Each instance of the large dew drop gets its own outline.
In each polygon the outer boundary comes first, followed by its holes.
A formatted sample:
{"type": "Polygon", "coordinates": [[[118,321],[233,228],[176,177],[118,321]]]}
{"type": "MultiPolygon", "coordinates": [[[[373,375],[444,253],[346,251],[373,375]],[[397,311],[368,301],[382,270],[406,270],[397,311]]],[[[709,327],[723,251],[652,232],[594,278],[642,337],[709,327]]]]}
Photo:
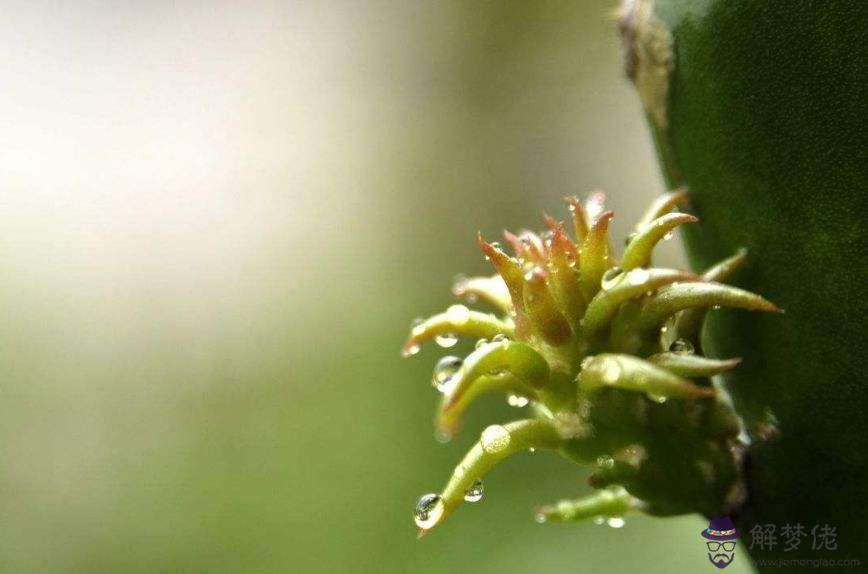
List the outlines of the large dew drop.
{"type": "Polygon", "coordinates": [[[627,280],[631,285],[636,286],[642,285],[648,281],[650,274],[648,270],[643,268],[635,268],[627,273],[627,280]]]}
{"type": "Polygon", "coordinates": [[[674,353],[681,354],[694,354],[694,348],[693,344],[689,341],[683,338],[679,338],[672,342],[669,348],[669,351],[674,353]]]}
{"type": "Polygon", "coordinates": [[[609,527],[617,529],[622,528],[625,524],[625,520],[620,517],[611,517],[607,519],[606,523],[609,527]]]}
{"type": "Polygon", "coordinates": [[[414,521],[418,527],[426,530],[435,526],[442,516],[444,512],[445,506],[441,497],[436,494],[426,494],[421,497],[416,505],[414,513],[414,521]]]}
{"type": "Polygon", "coordinates": [[[509,431],[501,425],[491,425],[482,432],[481,439],[481,446],[486,453],[496,453],[503,450],[509,445],[511,438],[509,431]]]}
{"type": "Polygon", "coordinates": [[[621,279],[624,271],[619,267],[615,266],[607,270],[603,275],[601,281],[601,286],[603,290],[608,290],[615,286],[621,279]]]}
{"type": "Polygon", "coordinates": [[[471,503],[480,501],[483,497],[484,491],[484,486],[482,480],[478,479],[473,482],[473,484],[465,491],[464,500],[471,503]]]}
{"type": "Polygon", "coordinates": [[[444,333],[435,337],[435,340],[438,345],[443,348],[450,348],[454,346],[458,341],[458,337],[453,333],[444,333]]]}
{"type": "Polygon", "coordinates": [[[466,323],[470,317],[470,311],[465,305],[457,304],[449,307],[446,312],[448,320],[460,326],[466,323]]]}
{"type": "Polygon", "coordinates": [[[511,394],[507,398],[507,402],[510,406],[518,408],[523,408],[529,404],[529,398],[519,395],[511,394]]]}
{"type": "Polygon", "coordinates": [[[453,381],[455,375],[463,364],[463,360],[458,357],[452,356],[445,356],[438,361],[435,366],[432,378],[432,384],[440,393],[446,393],[449,389],[453,381]]]}
{"type": "Polygon", "coordinates": [[[602,381],[607,384],[613,384],[617,382],[621,375],[621,367],[616,361],[607,361],[603,368],[601,375],[602,381]]]}

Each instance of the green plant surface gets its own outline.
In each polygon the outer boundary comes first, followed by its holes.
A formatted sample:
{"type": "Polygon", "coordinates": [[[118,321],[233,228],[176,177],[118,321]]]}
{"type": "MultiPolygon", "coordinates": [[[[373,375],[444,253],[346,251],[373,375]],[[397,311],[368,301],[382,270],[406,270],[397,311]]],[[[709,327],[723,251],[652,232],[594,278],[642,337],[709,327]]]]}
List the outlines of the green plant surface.
{"type": "Polygon", "coordinates": [[[744,0],[659,0],[653,13],[671,34],[674,62],[669,79],[666,124],[649,115],[665,176],[671,185],[687,185],[699,224],[684,229],[690,262],[698,270],[742,246],[749,252],[749,262],[735,279],[737,285],[762,293],[787,310],[783,317],[727,312],[714,313],[706,333],[705,348],[711,356],[740,356],[743,366],[726,374],[727,386],[757,441],[747,464],[749,498],[738,519],[741,530],[748,531],[756,524],[828,524],[837,529],[838,550],[824,557],[866,559],[864,500],[868,475],[868,435],[862,427],[868,405],[865,370],[868,305],[864,219],[868,181],[868,3],[855,1],[760,2],[744,0]]]}

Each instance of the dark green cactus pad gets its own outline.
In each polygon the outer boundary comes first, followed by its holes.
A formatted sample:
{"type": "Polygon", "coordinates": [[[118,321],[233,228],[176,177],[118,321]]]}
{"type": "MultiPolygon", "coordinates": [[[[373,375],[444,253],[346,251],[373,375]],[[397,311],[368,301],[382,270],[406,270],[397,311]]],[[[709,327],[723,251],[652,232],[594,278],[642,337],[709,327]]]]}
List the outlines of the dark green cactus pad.
{"type": "Polygon", "coordinates": [[[868,407],[868,384],[865,367],[868,314],[865,225],[868,188],[868,2],[851,1],[658,0],[647,17],[635,12],[640,2],[625,3],[635,19],[624,19],[628,72],[637,67],[636,30],[651,21],[669,40],[669,66],[663,112],[648,105],[654,97],[643,96],[669,185],[687,185],[699,224],[684,231],[691,263],[700,270],[739,246],[748,249],[751,262],[733,279],[737,285],[765,294],[788,311],[781,317],[726,312],[713,314],[706,333],[705,350],[715,356],[742,356],[742,367],[725,374],[738,411],[745,416],[756,441],[747,461],[748,498],[738,517],[739,528],[746,533],[756,524],[828,525],[837,528],[837,551],[805,557],[867,559],[864,500],[868,490],[868,435],[862,427],[868,407]]]}

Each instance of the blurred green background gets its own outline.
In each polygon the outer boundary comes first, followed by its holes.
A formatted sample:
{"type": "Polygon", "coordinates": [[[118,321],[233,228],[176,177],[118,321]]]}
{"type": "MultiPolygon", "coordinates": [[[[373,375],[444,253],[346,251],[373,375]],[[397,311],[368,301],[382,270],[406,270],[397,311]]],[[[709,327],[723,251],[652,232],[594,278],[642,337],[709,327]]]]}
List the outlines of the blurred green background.
{"type": "MultiPolygon", "coordinates": [[[[699,517],[657,520],[631,516],[620,531],[588,524],[538,525],[530,518],[533,505],[587,492],[581,469],[543,452],[505,463],[488,478],[484,502],[461,509],[442,529],[417,542],[411,514],[418,495],[437,490],[484,425],[522,416],[498,396],[472,408],[464,433],[445,446],[432,440],[435,393],[429,382],[436,348],[404,361],[398,353],[412,319],[447,307],[452,276],[488,272],[473,240],[477,229],[493,239],[503,228],[540,227],[543,210],[563,218],[562,196],[604,188],[618,214],[613,227],[618,238],[662,186],[639,104],[622,73],[611,1],[406,1],[242,3],[18,2],[0,4],[0,110],[0,375],[0,569],[4,572],[690,572],[710,569],[699,532],[705,525],[699,517]]],[[[674,240],[663,248],[663,264],[682,260],[674,240]]],[[[747,571],[744,553],[726,572],[747,571]]]]}

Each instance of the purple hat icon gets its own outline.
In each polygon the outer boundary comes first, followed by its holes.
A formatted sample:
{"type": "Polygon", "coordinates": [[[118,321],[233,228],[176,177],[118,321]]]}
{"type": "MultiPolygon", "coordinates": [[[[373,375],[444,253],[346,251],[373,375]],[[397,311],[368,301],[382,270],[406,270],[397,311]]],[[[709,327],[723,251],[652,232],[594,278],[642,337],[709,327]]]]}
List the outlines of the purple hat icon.
{"type": "Polygon", "coordinates": [[[701,535],[707,539],[721,541],[733,540],[739,537],[740,533],[735,527],[732,521],[729,517],[713,517],[708,528],[702,531],[701,535]]]}

